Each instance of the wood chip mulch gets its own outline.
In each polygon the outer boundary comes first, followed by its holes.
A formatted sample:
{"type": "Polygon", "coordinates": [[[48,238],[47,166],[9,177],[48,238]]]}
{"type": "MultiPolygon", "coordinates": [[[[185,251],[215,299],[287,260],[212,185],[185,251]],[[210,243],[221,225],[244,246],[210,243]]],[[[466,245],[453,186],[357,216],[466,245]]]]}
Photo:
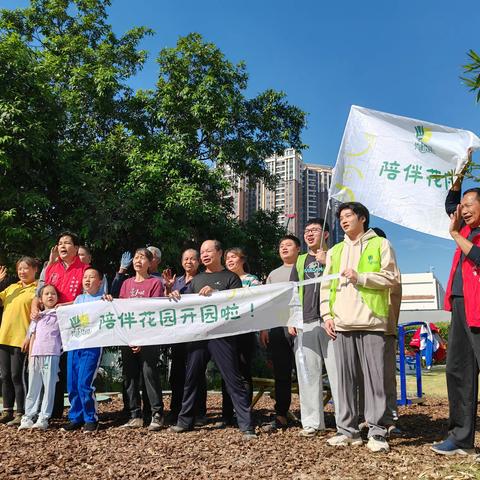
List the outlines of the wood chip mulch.
{"type": "MultiPolygon", "coordinates": [[[[265,433],[261,425],[267,422],[273,406],[273,401],[265,395],[256,406],[255,413],[259,438],[245,442],[237,428],[220,430],[213,428],[213,422],[220,416],[221,396],[209,394],[209,414],[212,424],[187,433],[177,434],[169,432],[167,427],[159,432],[148,432],[146,428],[130,431],[115,428],[123,423],[121,399],[115,397],[112,402],[100,404],[101,429],[95,434],[87,435],[79,431],[67,433],[59,430],[66,420],[53,420],[47,432],[21,431],[0,424],[0,479],[132,479],[291,479],[297,480],[316,479],[433,479],[480,478],[480,464],[471,457],[444,457],[434,454],[429,448],[429,444],[444,438],[449,405],[445,399],[430,399],[423,405],[415,405],[400,409],[399,427],[403,432],[390,440],[391,452],[387,454],[372,454],[364,447],[337,448],[329,447],[324,441],[336,431],[332,427],[322,435],[309,439],[299,437],[300,426],[296,426],[274,433],[265,433]]],[[[299,416],[299,404],[296,395],[291,409],[299,416]]],[[[331,423],[334,417],[329,413],[326,420],[331,423]]],[[[480,445],[480,434],[477,433],[477,445],[480,445]]],[[[164,404],[170,404],[167,395],[164,404]]]]}

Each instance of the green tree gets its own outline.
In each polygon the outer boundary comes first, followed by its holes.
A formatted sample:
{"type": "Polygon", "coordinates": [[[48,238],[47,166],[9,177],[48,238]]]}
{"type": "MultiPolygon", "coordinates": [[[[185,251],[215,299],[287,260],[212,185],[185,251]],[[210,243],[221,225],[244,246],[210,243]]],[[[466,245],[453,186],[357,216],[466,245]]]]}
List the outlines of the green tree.
{"type": "Polygon", "coordinates": [[[0,235],[3,248],[10,254],[28,252],[39,255],[45,254],[54,234],[65,228],[77,230],[94,244],[109,243],[105,233],[116,226],[106,211],[113,205],[121,205],[115,194],[115,181],[125,179],[121,159],[128,136],[124,116],[129,117],[128,103],[132,93],[126,82],[143,64],[146,53],[137,49],[138,42],[149,30],[141,28],[133,29],[118,39],[106,21],[106,1],[88,0],[72,2],[60,0],[34,0],[27,9],[0,10],[0,157],[4,171],[0,181],[2,196],[0,235]],[[96,209],[87,199],[96,196],[96,209]]]}
{"type": "MultiPolygon", "coordinates": [[[[474,50],[470,50],[467,54],[469,58],[469,62],[463,66],[464,76],[462,79],[467,87],[469,87],[472,92],[476,93],[476,99],[477,103],[480,102],[480,57],[474,50]]],[[[470,159],[462,175],[465,178],[472,179],[476,181],[480,181],[480,176],[477,171],[480,170],[480,164],[474,162],[470,159]]],[[[452,173],[452,181],[453,179],[453,171],[452,173]]]]}
{"type": "Polygon", "coordinates": [[[471,91],[476,92],[476,101],[480,103],[480,56],[473,50],[468,51],[468,55],[470,62],[463,66],[465,77],[461,77],[465,83],[470,89],[471,91]]]}
{"type": "MultiPolygon", "coordinates": [[[[226,198],[230,184],[225,175],[226,170],[248,176],[252,182],[261,178],[271,185],[275,182],[265,167],[265,158],[290,146],[302,148],[300,133],[305,121],[305,113],[287,103],[284,94],[269,90],[252,99],[246,98],[247,76],[244,64],[232,65],[215,45],[204,41],[197,33],[179,39],[176,47],[163,49],[158,56],[159,78],[155,90],[138,92],[137,98],[144,116],[134,132],[142,139],[130,165],[133,169],[128,188],[136,198],[135,205],[144,204],[144,210],[152,209],[155,216],[148,238],[173,239],[177,241],[164,243],[169,258],[178,258],[181,248],[188,246],[176,239],[184,239],[197,244],[205,238],[214,236],[229,243],[228,239],[240,236],[235,232],[240,226],[227,216],[231,213],[231,204],[226,198]]],[[[261,227],[257,232],[260,242],[263,234],[261,227]]]]}
{"type": "MultiPolygon", "coordinates": [[[[280,240],[287,232],[285,228],[278,223],[278,213],[260,210],[252,215],[247,221],[240,224],[240,234],[244,237],[239,239],[239,245],[243,246],[248,253],[248,262],[251,273],[258,275],[261,279],[265,279],[269,272],[281,265],[278,252],[278,247],[280,240]]],[[[228,246],[235,246],[231,239],[228,246]]]]}
{"type": "MultiPolygon", "coordinates": [[[[0,237],[3,249],[10,258],[24,252],[45,256],[55,234],[66,228],[76,231],[93,247],[97,263],[104,268],[123,250],[150,243],[161,245],[168,263],[176,263],[182,248],[213,236],[223,240],[234,238],[261,245],[266,257],[277,250],[273,241],[278,235],[273,224],[275,214],[258,214],[251,233],[245,234],[251,224],[241,226],[231,218],[232,207],[227,195],[229,183],[226,171],[248,176],[253,182],[261,178],[271,186],[275,181],[265,167],[265,158],[288,147],[302,149],[300,134],[305,122],[305,113],[288,103],[283,93],[268,90],[250,99],[245,95],[248,78],[245,65],[233,65],[215,45],[194,34],[181,38],[174,48],[163,49],[158,55],[159,81],[150,89],[134,92],[128,82],[143,66],[148,53],[138,48],[139,42],[152,31],[144,27],[133,28],[121,36],[116,36],[108,22],[108,0],[32,0],[28,9],[0,10],[0,189],[3,195],[0,210],[0,237]]],[[[267,266],[260,262],[258,274],[267,266]]]]}

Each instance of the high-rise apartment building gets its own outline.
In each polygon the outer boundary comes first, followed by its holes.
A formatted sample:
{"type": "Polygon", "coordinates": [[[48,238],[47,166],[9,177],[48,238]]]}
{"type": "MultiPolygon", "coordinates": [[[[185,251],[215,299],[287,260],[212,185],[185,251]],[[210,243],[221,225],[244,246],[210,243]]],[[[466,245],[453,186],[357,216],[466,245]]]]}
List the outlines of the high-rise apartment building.
{"type": "Polygon", "coordinates": [[[297,235],[302,230],[303,208],[302,179],[303,162],[301,154],[293,149],[287,149],[281,157],[276,155],[265,160],[268,169],[270,173],[277,176],[278,180],[277,187],[273,190],[268,189],[265,184],[260,183],[260,195],[259,208],[266,210],[277,210],[279,213],[279,223],[287,228],[288,232],[297,235]]]}
{"type": "Polygon", "coordinates": [[[250,184],[246,178],[233,174],[227,166],[225,169],[225,174],[230,181],[232,186],[230,192],[230,196],[233,204],[234,216],[240,221],[245,221],[256,211],[261,208],[260,203],[260,193],[261,187],[260,183],[250,184]]]}
{"type": "MultiPolygon", "coordinates": [[[[327,209],[328,199],[328,195],[332,178],[332,167],[323,165],[311,164],[305,164],[303,172],[303,197],[304,207],[303,226],[309,219],[316,218],[325,218],[325,214],[327,209]]],[[[333,228],[334,224],[334,214],[329,207],[326,217],[330,227],[333,228]]]]}
{"type": "MultiPolygon", "coordinates": [[[[286,149],[283,155],[276,155],[265,160],[266,165],[270,173],[277,176],[278,182],[274,190],[270,189],[262,182],[249,186],[247,179],[232,175],[231,180],[234,187],[231,193],[234,206],[235,216],[240,220],[245,220],[258,209],[269,210],[277,210],[279,214],[279,223],[287,227],[287,230],[303,240],[304,225],[310,218],[323,217],[325,213],[332,174],[332,167],[304,163],[301,154],[293,149],[286,149]]],[[[333,227],[333,218],[330,211],[327,220],[333,227]]]]}

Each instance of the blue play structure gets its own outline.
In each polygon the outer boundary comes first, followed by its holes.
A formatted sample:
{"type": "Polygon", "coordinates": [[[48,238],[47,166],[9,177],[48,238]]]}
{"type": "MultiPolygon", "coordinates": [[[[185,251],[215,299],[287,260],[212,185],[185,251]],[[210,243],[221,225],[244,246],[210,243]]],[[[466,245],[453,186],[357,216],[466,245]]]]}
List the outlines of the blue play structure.
{"type": "Polygon", "coordinates": [[[415,369],[417,392],[417,398],[414,400],[407,398],[406,375],[405,335],[413,327],[417,328],[427,324],[424,322],[410,322],[408,323],[398,325],[398,338],[399,360],[400,390],[400,397],[397,401],[397,405],[403,405],[401,406],[409,405],[413,403],[419,403],[419,399],[422,400],[422,380],[421,357],[420,349],[415,353],[415,369]]]}

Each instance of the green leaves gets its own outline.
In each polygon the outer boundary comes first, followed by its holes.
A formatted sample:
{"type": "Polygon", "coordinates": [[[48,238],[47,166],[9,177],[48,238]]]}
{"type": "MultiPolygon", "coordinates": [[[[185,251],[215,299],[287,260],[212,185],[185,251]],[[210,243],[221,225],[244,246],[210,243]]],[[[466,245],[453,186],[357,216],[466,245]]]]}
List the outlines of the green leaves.
{"type": "Polygon", "coordinates": [[[305,124],[305,114],[299,109],[288,104],[283,93],[267,90],[251,100],[245,97],[248,78],[244,64],[232,65],[215,45],[204,41],[199,34],[193,33],[179,40],[176,47],[162,50],[158,58],[160,74],[153,100],[157,119],[161,119],[157,127],[184,144],[189,154],[198,159],[211,162],[217,166],[229,166],[236,172],[249,175],[253,181],[261,179],[271,180],[264,163],[264,159],[289,147],[302,148],[300,133],[305,124]]]}
{"type": "Polygon", "coordinates": [[[276,225],[276,213],[260,212],[243,226],[232,219],[232,203],[228,196],[229,183],[223,172],[227,167],[236,173],[274,183],[265,166],[265,158],[288,147],[303,148],[299,135],[305,124],[305,113],[288,103],[284,93],[268,90],[252,98],[246,98],[248,75],[244,63],[232,64],[213,43],[206,42],[197,32],[180,38],[175,47],[163,49],[158,56],[159,74],[157,83],[151,89],[134,92],[127,82],[142,68],[148,53],[138,48],[142,38],[154,33],[146,27],[135,27],[119,37],[108,23],[108,0],[32,0],[28,9],[0,10],[0,189],[2,196],[0,207],[0,239],[2,248],[11,258],[23,252],[45,257],[55,234],[67,228],[77,231],[94,249],[95,263],[107,270],[119,252],[149,243],[161,246],[170,264],[178,264],[181,250],[208,237],[216,237],[230,245],[236,242],[257,253],[256,273],[262,274],[277,259],[276,244],[283,231],[276,225]]]}
{"type": "Polygon", "coordinates": [[[464,73],[469,74],[471,76],[461,77],[461,78],[467,86],[473,92],[477,91],[476,99],[477,103],[480,102],[480,56],[473,50],[469,50],[468,55],[471,61],[469,64],[463,65],[464,73]]]}

